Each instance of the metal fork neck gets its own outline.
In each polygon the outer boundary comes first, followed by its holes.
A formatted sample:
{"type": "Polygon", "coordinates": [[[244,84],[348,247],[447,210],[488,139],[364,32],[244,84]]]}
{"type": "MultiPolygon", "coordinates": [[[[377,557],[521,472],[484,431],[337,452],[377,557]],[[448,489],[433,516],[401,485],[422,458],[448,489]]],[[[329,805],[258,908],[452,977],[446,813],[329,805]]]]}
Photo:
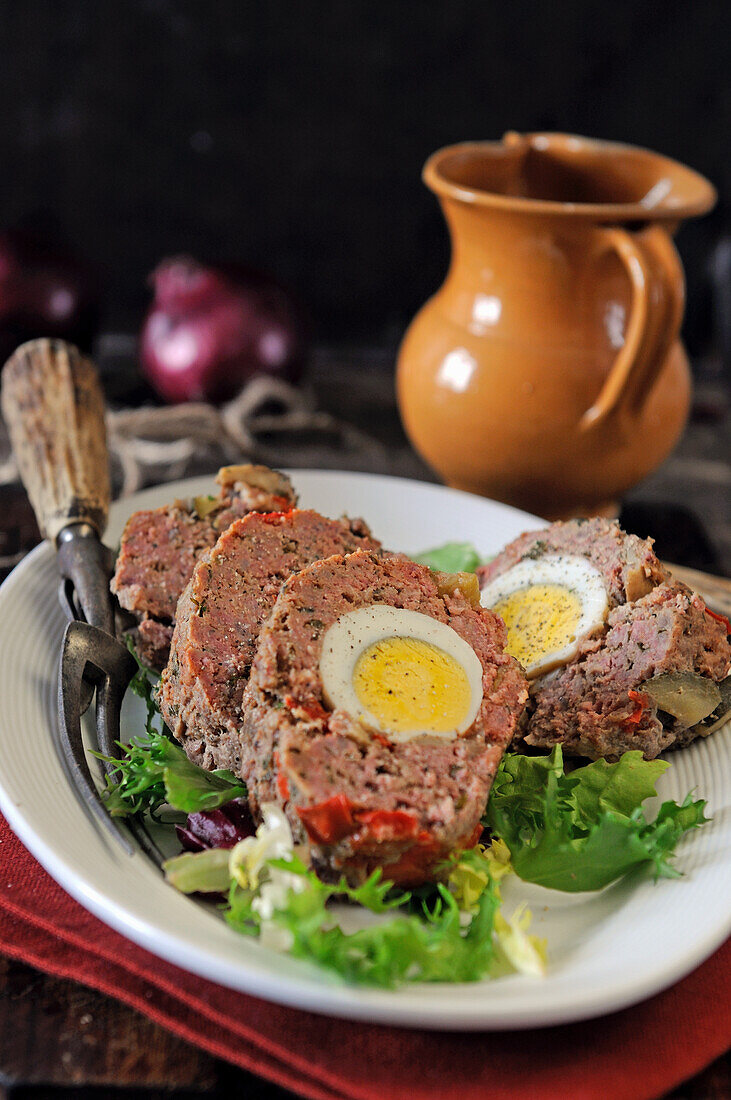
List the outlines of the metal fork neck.
{"type": "Polygon", "coordinates": [[[67,526],[61,531],[57,539],[59,569],[62,577],[61,598],[64,609],[70,618],[83,620],[113,635],[114,631],[114,612],[109,586],[111,571],[111,554],[101,541],[97,532],[90,524],[84,522],[67,526]]]}

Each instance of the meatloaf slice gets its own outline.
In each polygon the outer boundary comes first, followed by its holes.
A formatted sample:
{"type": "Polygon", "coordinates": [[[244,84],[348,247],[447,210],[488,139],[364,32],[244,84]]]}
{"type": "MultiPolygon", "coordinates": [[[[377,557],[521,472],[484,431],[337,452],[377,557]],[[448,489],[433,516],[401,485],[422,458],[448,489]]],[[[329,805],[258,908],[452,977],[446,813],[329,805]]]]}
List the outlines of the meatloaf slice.
{"type": "Polygon", "coordinates": [[[378,866],[387,878],[411,886],[435,877],[449,852],[475,844],[492,780],[527,698],[527,684],[517,662],[503,652],[506,634],[502,621],[490,611],[471,604],[460,589],[439,592],[438,575],[401,557],[359,552],[327,558],[288,579],[262,632],[243,704],[244,724],[241,733],[241,773],[247,782],[252,813],[258,818],[263,803],[275,802],[284,808],[297,840],[307,846],[312,865],[325,880],[345,875],[351,883],[360,883],[378,866]],[[365,726],[346,710],[328,708],[319,670],[324,634],[341,615],[376,604],[416,611],[448,625],[472,647],[482,667],[483,698],[473,724],[458,736],[448,738],[421,734],[397,743],[365,726]]]}
{"type": "Polygon", "coordinates": [[[586,640],[578,657],[564,668],[536,682],[532,687],[534,708],[529,719],[525,740],[529,745],[546,748],[560,742],[567,753],[585,757],[616,759],[626,750],[641,749],[648,760],[668,748],[692,741],[701,731],[688,730],[666,716],[658,716],[658,709],[642,688],[650,678],[662,673],[691,671],[719,682],[729,671],[731,652],[724,622],[709,614],[702,600],[679,581],[659,585],[641,599],[615,608],[609,613],[605,636],[586,640]]]}
{"type": "Polygon", "coordinates": [[[163,716],[191,759],[204,768],[226,767],[240,775],[241,701],[262,622],[268,617],[282,584],[292,573],[320,558],[364,548],[374,551],[380,547],[361,520],[328,519],[313,511],[296,509],[286,513],[249,514],[234,521],[211,549],[200,558],[179,601],[169,661],[162,675],[159,696],[163,716]]]}
{"type": "Polygon", "coordinates": [[[278,511],[295,506],[296,495],[290,481],[285,475],[262,466],[246,465],[222,468],[217,477],[221,492],[217,498],[197,498],[194,502],[177,501],[168,506],[134,513],[125,526],[111,588],[122,607],[133,613],[138,620],[135,641],[142,660],[153,668],[162,669],[167,661],[178,599],[191,575],[196,561],[203,552],[213,546],[219,535],[236,518],[251,511],[278,511]]]}
{"type": "Polygon", "coordinates": [[[477,571],[481,587],[524,559],[538,558],[557,553],[572,554],[586,557],[602,575],[605,580],[611,607],[638,599],[669,578],[669,574],[657,558],[652,548],[653,540],[626,534],[616,521],[595,518],[586,520],[580,519],[555,523],[546,529],[524,533],[507,545],[497,557],[477,571]]]}

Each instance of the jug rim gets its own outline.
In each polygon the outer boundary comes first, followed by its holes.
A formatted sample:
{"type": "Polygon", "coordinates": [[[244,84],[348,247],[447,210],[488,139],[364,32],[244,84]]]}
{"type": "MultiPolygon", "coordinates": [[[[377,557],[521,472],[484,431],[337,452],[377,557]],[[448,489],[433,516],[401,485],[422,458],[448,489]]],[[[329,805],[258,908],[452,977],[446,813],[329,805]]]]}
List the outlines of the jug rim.
{"type": "Polygon", "coordinates": [[[676,160],[641,146],[558,132],[537,132],[522,134],[510,131],[499,141],[465,141],[440,148],[429,156],[422,170],[422,181],[437,195],[464,203],[519,213],[551,215],[605,222],[646,221],[663,221],[673,223],[708,212],[717,202],[717,190],[704,176],[676,160]],[[529,149],[543,151],[552,148],[591,154],[628,154],[647,164],[648,160],[683,184],[688,194],[676,196],[660,195],[656,205],[646,201],[654,188],[640,200],[631,202],[568,201],[512,195],[457,182],[444,174],[445,162],[459,155],[483,152],[495,155],[517,153],[529,149]]]}

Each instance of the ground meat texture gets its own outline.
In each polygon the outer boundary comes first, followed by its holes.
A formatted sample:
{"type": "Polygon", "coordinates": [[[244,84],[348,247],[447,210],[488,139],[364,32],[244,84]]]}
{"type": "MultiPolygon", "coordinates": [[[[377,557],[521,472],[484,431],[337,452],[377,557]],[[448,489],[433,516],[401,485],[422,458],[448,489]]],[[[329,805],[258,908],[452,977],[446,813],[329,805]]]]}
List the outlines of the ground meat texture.
{"type": "Polygon", "coordinates": [[[250,514],[233,522],[213,547],[198,562],[179,602],[169,661],[161,679],[159,698],[164,718],[193,761],[206,769],[225,767],[241,775],[240,733],[242,722],[242,698],[261,626],[271,611],[283,582],[294,572],[323,557],[364,548],[375,551],[380,547],[361,520],[329,519],[309,510],[294,510],[287,513],[250,514]]]}
{"type": "Polygon", "coordinates": [[[226,467],[219,472],[220,493],[217,499],[203,502],[209,510],[200,515],[193,502],[178,501],[168,506],[134,513],[125,526],[111,588],[121,606],[132,613],[140,622],[133,637],[141,659],[152,668],[162,669],[167,661],[178,599],[188,581],[201,554],[213,546],[221,533],[238,517],[251,511],[280,511],[294,506],[296,498],[292,485],[285,475],[261,466],[226,467]]]}
{"type": "Polygon", "coordinates": [[[138,626],[132,635],[136,651],[144,664],[153,669],[161,670],[165,665],[168,659],[173,630],[173,625],[155,619],[147,613],[141,619],[138,626]]]}
{"type": "Polygon", "coordinates": [[[490,611],[472,605],[459,590],[440,595],[437,578],[426,568],[399,557],[359,553],[335,556],[302,570],[285,584],[261,636],[244,699],[244,724],[241,733],[241,774],[247,783],[252,814],[260,818],[262,803],[275,802],[284,808],[298,842],[306,845],[313,866],[325,880],[345,875],[351,883],[361,882],[378,866],[386,878],[411,886],[435,877],[444,858],[453,850],[474,845],[480,833],[480,820],[495,772],[527,699],[527,683],[517,662],[503,652],[506,634],[502,621],[490,611]],[[415,610],[451,626],[473,648],[483,668],[483,701],[473,726],[454,739],[423,736],[397,743],[367,729],[344,709],[329,710],[323,694],[319,668],[324,633],[343,614],[375,603],[415,610]]]}
{"type": "Polygon", "coordinates": [[[653,552],[653,539],[644,540],[622,531],[617,522],[596,518],[555,523],[546,529],[524,533],[512,542],[491,562],[477,570],[481,587],[524,559],[541,558],[553,554],[572,554],[587,558],[604,577],[611,607],[636,600],[647,594],[653,587],[669,579],[670,575],[653,552]]]}
{"type": "Polygon", "coordinates": [[[615,608],[608,616],[606,635],[586,640],[576,660],[532,685],[532,700],[528,715],[525,740],[528,745],[544,748],[560,743],[566,753],[592,758],[617,759],[625,750],[640,749],[649,760],[668,748],[690,743],[700,732],[686,729],[658,712],[649,696],[643,693],[643,686],[651,677],[667,672],[692,671],[720,682],[728,673],[731,653],[725,624],[710,615],[701,599],[681,583],[663,583],[641,599],[615,608]]]}

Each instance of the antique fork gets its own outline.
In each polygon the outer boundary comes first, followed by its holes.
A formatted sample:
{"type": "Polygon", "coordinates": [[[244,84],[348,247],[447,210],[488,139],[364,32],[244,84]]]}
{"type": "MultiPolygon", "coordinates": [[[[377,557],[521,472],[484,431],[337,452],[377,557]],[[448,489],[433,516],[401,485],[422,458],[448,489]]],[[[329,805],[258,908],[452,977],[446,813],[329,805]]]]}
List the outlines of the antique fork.
{"type": "MultiPolygon", "coordinates": [[[[115,637],[115,607],[109,588],[114,556],[101,540],[107,523],[110,491],[103,397],[95,366],[74,347],[58,340],[39,339],[21,345],[6,364],[2,377],[2,408],[19,470],[43,536],[56,545],[60,575],[60,600],[69,621],[62,641],[58,685],[58,751],[69,777],[89,814],[131,854],[134,850],[127,832],[108,814],[92,776],[82,738],[81,717],[96,694],[97,747],[106,757],[117,758],[122,698],[137,668],[133,655],[115,637]]],[[[146,850],[151,846],[144,832],[133,825],[131,831],[146,850]]],[[[115,765],[106,763],[106,772],[113,774],[115,765]]]]}

